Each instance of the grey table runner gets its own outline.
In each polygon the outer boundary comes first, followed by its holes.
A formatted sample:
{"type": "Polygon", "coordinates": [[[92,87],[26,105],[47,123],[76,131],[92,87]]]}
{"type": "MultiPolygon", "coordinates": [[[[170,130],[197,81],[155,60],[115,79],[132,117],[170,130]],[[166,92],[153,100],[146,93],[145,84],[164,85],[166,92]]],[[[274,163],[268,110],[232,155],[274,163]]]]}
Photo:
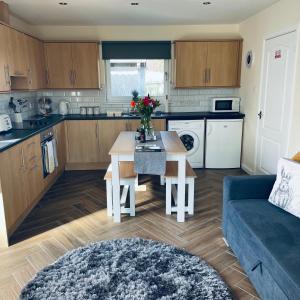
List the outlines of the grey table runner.
{"type": "Polygon", "coordinates": [[[162,149],[163,150],[159,152],[139,151],[135,150],[134,156],[135,168],[135,172],[138,174],[159,175],[163,175],[165,174],[166,166],[166,154],[163,142],[162,141],[160,134],[157,134],[157,140],[155,141],[146,141],[148,142],[142,144],[136,143],[136,145],[146,146],[151,145],[156,145],[162,149]]]}

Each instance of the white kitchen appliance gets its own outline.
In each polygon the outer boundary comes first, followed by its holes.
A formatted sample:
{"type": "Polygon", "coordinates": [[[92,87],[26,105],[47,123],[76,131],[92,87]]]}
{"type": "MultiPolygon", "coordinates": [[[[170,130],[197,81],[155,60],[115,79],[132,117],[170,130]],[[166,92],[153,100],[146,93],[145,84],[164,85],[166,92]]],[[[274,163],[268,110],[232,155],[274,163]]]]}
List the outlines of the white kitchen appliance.
{"type": "Polygon", "coordinates": [[[223,98],[219,97],[217,98],[212,98],[211,101],[211,106],[210,111],[213,112],[217,113],[232,112],[240,112],[240,98],[234,97],[229,97],[223,98]]]}
{"type": "Polygon", "coordinates": [[[60,101],[59,106],[59,114],[63,115],[67,115],[69,110],[69,102],[65,101],[60,101]]]}
{"type": "Polygon", "coordinates": [[[10,119],[9,115],[5,114],[0,114],[0,132],[2,132],[10,130],[12,127],[11,119],[10,119]]]}
{"type": "Polygon", "coordinates": [[[241,149],[242,143],[243,119],[221,119],[219,120],[207,120],[206,137],[206,143],[205,166],[207,168],[214,168],[218,169],[231,168],[240,168],[241,164],[241,149]]]}
{"type": "Polygon", "coordinates": [[[181,140],[188,152],[187,155],[187,159],[193,168],[203,168],[204,144],[204,133],[205,125],[204,120],[170,120],[168,123],[168,130],[177,132],[181,140]]]}

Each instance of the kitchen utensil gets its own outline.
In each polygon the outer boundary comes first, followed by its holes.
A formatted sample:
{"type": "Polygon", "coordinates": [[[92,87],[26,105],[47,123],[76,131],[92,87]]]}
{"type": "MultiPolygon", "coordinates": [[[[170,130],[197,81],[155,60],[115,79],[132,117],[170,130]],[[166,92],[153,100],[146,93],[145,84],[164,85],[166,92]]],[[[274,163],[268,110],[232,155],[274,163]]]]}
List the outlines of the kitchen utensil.
{"type": "Polygon", "coordinates": [[[87,113],[87,108],[85,107],[80,107],[80,114],[82,115],[86,115],[87,113]]]}
{"type": "Polygon", "coordinates": [[[52,111],[52,100],[49,98],[43,97],[39,99],[38,104],[38,109],[40,114],[44,116],[45,116],[51,113],[52,111]]]}
{"type": "Polygon", "coordinates": [[[59,114],[63,115],[67,115],[69,111],[69,102],[65,101],[61,100],[63,101],[60,101],[59,106],[59,114]]]}
{"type": "Polygon", "coordinates": [[[1,114],[0,117],[0,132],[7,131],[11,129],[12,127],[12,125],[9,115],[5,114],[1,114]]]}
{"type": "Polygon", "coordinates": [[[87,115],[93,115],[93,107],[87,107],[87,115]]]}
{"type": "Polygon", "coordinates": [[[100,113],[100,107],[98,106],[94,107],[93,106],[93,111],[94,115],[99,115],[100,113]]]}

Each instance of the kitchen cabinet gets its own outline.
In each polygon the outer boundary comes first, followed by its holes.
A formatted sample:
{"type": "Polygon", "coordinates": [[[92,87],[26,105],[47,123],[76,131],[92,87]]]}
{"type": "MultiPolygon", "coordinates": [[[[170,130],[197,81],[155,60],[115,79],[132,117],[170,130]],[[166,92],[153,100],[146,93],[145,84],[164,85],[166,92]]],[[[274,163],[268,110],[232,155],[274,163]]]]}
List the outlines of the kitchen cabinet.
{"type": "Polygon", "coordinates": [[[25,34],[11,28],[7,28],[8,40],[8,52],[9,72],[10,76],[22,76],[26,77],[27,76],[28,68],[28,60],[26,42],[25,38],[25,34]]]}
{"type": "Polygon", "coordinates": [[[54,88],[61,89],[65,88],[67,89],[73,87],[72,80],[72,43],[44,43],[45,50],[46,68],[46,84],[48,88],[54,88]]]}
{"type": "Polygon", "coordinates": [[[25,181],[24,190],[24,194],[26,198],[27,206],[29,209],[33,206],[40,197],[43,191],[44,187],[43,171],[42,162],[42,156],[40,142],[40,138],[38,134],[32,138],[27,140],[21,144],[22,146],[22,151],[25,168],[24,171],[24,183],[25,181]]]}
{"type": "Polygon", "coordinates": [[[57,172],[59,175],[64,171],[66,162],[66,142],[65,127],[65,123],[63,122],[54,126],[54,135],[56,140],[57,148],[58,167],[57,172]]]}
{"type": "Polygon", "coordinates": [[[87,88],[91,89],[95,88],[99,88],[99,76],[98,72],[99,58],[98,43],[50,43],[45,43],[45,50],[47,74],[47,87],[60,89],[76,88],[83,89],[87,88]]]}
{"type": "Polygon", "coordinates": [[[225,40],[223,41],[180,41],[176,42],[175,50],[176,68],[176,88],[182,88],[209,87],[240,87],[240,76],[242,40],[225,40]]]}
{"type": "Polygon", "coordinates": [[[3,92],[10,91],[10,83],[8,57],[8,50],[7,46],[8,40],[8,35],[7,31],[8,31],[7,27],[3,25],[0,25],[0,41],[1,39],[0,48],[0,92],[3,92]]]}
{"type": "Polygon", "coordinates": [[[201,87],[205,86],[206,71],[207,49],[207,42],[176,42],[176,87],[180,88],[191,87],[201,87]]]}
{"type": "Polygon", "coordinates": [[[5,217],[7,231],[10,232],[16,223],[22,216],[27,207],[26,195],[24,193],[24,188],[26,180],[25,175],[25,166],[23,154],[23,145],[19,144],[6,151],[2,152],[0,156],[0,172],[2,195],[3,206],[5,217]]]}
{"type": "Polygon", "coordinates": [[[240,41],[230,41],[226,42],[211,42],[207,43],[207,76],[206,87],[232,87],[240,85],[240,59],[240,48],[241,44],[240,41]]]}
{"type": "Polygon", "coordinates": [[[26,36],[25,41],[26,41],[28,60],[28,70],[27,74],[28,78],[28,89],[33,90],[42,89],[46,87],[45,76],[45,64],[44,49],[43,42],[35,38],[28,36],[26,36]]]}
{"type": "Polygon", "coordinates": [[[98,69],[99,63],[99,51],[97,43],[73,43],[72,46],[73,71],[73,82],[74,88],[85,89],[83,88],[95,89],[99,88],[99,67],[98,69]]]}
{"type": "MultiPolygon", "coordinates": [[[[118,136],[120,132],[129,130],[128,129],[128,121],[130,120],[123,119],[119,120],[102,120],[98,121],[99,123],[99,135],[98,133],[99,139],[99,140],[100,162],[104,163],[109,164],[111,159],[109,153],[109,152],[111,148],[118,136]]],[[[136,120],[131,120],[134,121],[136,120]]]]}
{"type": "Polygon", "coordinates": [[[66,121],[67,143],[67,163],[95,163],[100,161],[98,134],[99,136],[98,120],[81,120],[77,121],[66,121]]]}
{"type": "Polygon", "coordinates": [[[4,216],[6,222],[5,226],[9,236],[14,231],[16,227],[22,220],[40,197],[44,188],[43,184],[42,163],[42,159],[39,135],[37,135],[5,151],[0,154],[0,178],[2,193],[4,216]]]}

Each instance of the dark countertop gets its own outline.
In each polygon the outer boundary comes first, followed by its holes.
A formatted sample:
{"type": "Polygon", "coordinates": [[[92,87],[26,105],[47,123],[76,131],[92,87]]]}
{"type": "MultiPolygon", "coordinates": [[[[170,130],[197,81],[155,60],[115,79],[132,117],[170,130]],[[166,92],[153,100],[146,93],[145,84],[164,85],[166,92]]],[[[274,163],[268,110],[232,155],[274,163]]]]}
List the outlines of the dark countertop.
{"type": "MultiPolygon", "coordinates": [[[[6,133],[4,132],[0,133],[0,153],[31,137],[65,120],[98,120],[139,119],[139,116],[133,115],[123,115],[120,117],[109,117],[105,114],[85,116],[78,114],[73,115],[68,115],[64,116],[60,115],[52,115],[46,118],[45,124],[38,128],[34,129],[12,129],[6,133]],[[10,140],[17,140],[7,145],[1,145],[1,141],[8,141],[10,140]]],[[[246,116],[241,113],[222,113],[200,112],[179,112],[177,113],[164,113],[153,116],[153,119],[180,120],[207,119],[242,119],[246,116]]]]}

